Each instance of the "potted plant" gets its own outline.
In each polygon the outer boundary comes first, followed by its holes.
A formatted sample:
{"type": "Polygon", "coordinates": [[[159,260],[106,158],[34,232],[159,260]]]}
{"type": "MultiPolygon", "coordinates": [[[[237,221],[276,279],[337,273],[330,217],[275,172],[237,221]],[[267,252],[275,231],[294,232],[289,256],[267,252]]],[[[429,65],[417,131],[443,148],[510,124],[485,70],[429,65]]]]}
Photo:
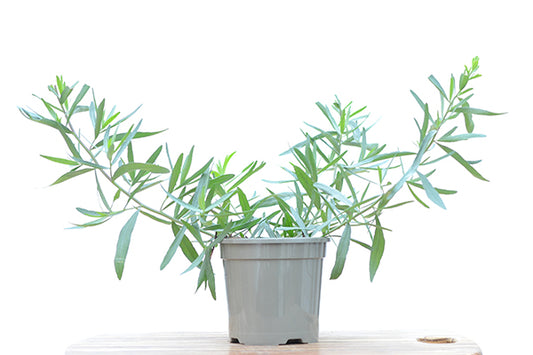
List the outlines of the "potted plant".
{"type": "Polygon", "coordinates": [[[386,144],[371,143],[364,106],[353,110],[351,102],[344,106],[338,98],[330,107],[317,103],[325,118],[323,127],[307,124],[302,139],[283,154],[289,157],[285,170],[288,179],[268,183],[263,196],[244,190],[245,183],[262,169],[266,163],[255,161],[236,171],[229,169],[233,153],[218,161],[212,158],[193,167],[194,147],[173,159],[167,144],[160,144],[146,160],[136,159],[133,144],[142,138],[162,133],[141,131],[141,122],[129,123],[139,108],[124,116],[113,108],[108,111],[105,99],[98,100],[89,86],[67,85],[61,76],[48,88],[56,102],[39,97],[48,117],[26,108],[18,108],[26,118],[53,128],[64,140],[69,155],[63,158],[41,155],[46,159],[69,168],[52,185],[61,183],[84,174],[93,174],[102,209],[76,208],[89,221],[74,225],[80,228],[97,226],[124,212],[131,215],[119,233],[114,262],[117,278],[122,278],[131,237],[139,214],[169,226],[173,237],[159,268],[164,269],[179,249],[191,264],[184,272],[199,269],[197,289],[204,285],[216,299],[215,280],[211,260],[214,249],[220,245],[226,276],[230,324],[230,339],[248,344],[279,344],[289,342],[313,342],[318,340],[318,314],[322,265],[326,242],[332,239],[337,248],[335,263],[329,278],[336,279],[341,275],[350,245],[354,243],[368,250],[370,279],[374,278],[384,251],[386,227],[379,220],[384,211],[415,201],[429,208],[420,192],[439,207],[446,208],[441,196],[457,192],[433,186],[429,180],[441,159],[452,158],[477,179],[486,180],[474,167],[476,162],[468,161],[452,147],[453,143],[484,136],[474,132],[473,115],[498,115],[469,105],[472,94],[471,81],[479,77],[477,56],[457,78],[451,75],[447,92],[434,76],[428,77],[440,96],[441,107],[434,111],[411,90],[422,111],[422,119],[415,120],[419,139],[412,151],[385,151],[386,144]],[[367,241],[355,238],[351,230],[360,226],[368,235],[367,241]],[[413,200],[394,201],[401,190],[407,190],[413,200]],[[153,201],[158,195],[160,203],[156,206],[143,202],[148,194],[153,201]]]}

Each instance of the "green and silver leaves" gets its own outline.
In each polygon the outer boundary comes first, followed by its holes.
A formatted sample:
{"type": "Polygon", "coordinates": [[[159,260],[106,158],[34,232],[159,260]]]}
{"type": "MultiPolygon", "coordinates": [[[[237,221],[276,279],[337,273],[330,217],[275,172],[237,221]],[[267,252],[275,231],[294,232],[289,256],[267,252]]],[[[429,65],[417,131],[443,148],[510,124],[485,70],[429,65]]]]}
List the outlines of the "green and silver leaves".
{"type": "Polygon", "coordinates": [[[385,248],[384,229],[379,218],[383,212],[411,201],[391,202],[406,185],[413,199],[427,208],[426,198],[441,208],[446,208],[441,196],[456,192],[432,186],[430,180],[437,169],[424,173],[428,167],[450,156],[476,178],[486,180],[473,166],[475,162],[465,160],[456,150],[454,144],[485,136],[474,132],[476,116],[491,116],[499,114],[471,107],[468,100],[472,97],[470,81],[480,77],[478,57],[458,76],[451,75],[449,85],[442,85],[432,74],[428,79],[437,90],[441,105],[436,112],[415,93],[411,93],[421,110],[422,118],[416,122],[418,140],[413,151],[386,151],[386,145],[373,142],[371,128],[366,123],[365,107],[352,110],[352,103],[343,106],[338,98],[330,107],[317,102],[318,108],[325,118],[325,126],[306,124],[309,131],[303,131],[303,139],[287,151],[293,158],[285,168],[290,177],[280,183],[285,189],[262,198],[244,192],[243,185],[266,164],[254,161],[238,172],[231,174],[229,164],[235,152],[216,163],[212,158],[194,168],[194,147],[172,160],[167,145],[168,169],[158,161],[164,146],[160,145],[148,158],[139,159],[139,151],[134,146],[139,138],[152,136],[164,131],[141,132],[141,122],[131,124],[127,122],[140,107],[124,117],[114,108],[108,110],[105,99],[96,100],[94,92],[88,96],[89,86],[67,85],[61,76],[48,88],[58,102],[54,103],[38,98],[48,118],[30,109],[18,108],[24,117],[57,130],[65,144],[66,157],[42,155],[45,159],[69,168],[53,184],[58,184],[93,171],[101,208],[77,210],[91,221],[75,225],[82,228],[98,225],[125,211],[134,211],[120,232],[115,255],[115,268],[118,278],[122,277],[133,230],[140,213],[154,220],[171,226],[173,237],[159,268],[165,269],[179,248],[191,264],[184,272],[199,268],[198,288],[204,284],[216,298],[214,275],[211,259],[214,248],[227,236],[256,237],[263,234],[273,238],[330,236],[338,239],[335,263],[330,276],[334,280],[342,274],[351,241],[369,250],[369,272],[371,281],[375,278],[385,248]],[[163,200],[159,208],[147,205],[140,200],[141,193],[157,186],[163,200]],[[368,243],[352,238],[355,227],[362,227],[369,239],[368,243]],[[77,128],[84,115],[91,130],[87,133],[77,128]],[[464,118],[464,130],[456,122],[451,129],[441,130],[459,117],[464,118]],[[426,197],[417,193],[416,189],[424,190],[426,197]],[[431,157],[436,150],[440,155],[431,157]]]}
{"type": "Polygon", "coordinates": [[[136,223],[137,218],[139,211],[137,210],[129,219],[123,227],[120,232],[119,237],[117,244],[115,257],[114,261],[115,269],[118,279],[121,279],[123,274],[124,266],[130,243],[132,233],[136,223]]]}

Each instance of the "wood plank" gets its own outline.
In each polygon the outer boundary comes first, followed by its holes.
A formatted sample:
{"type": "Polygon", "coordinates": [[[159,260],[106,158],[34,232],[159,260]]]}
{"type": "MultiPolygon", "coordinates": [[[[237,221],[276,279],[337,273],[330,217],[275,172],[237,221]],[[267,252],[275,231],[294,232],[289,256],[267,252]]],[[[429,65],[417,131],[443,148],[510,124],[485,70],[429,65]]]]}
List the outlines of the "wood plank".
{"type": "Polygon", "coordinates": [[[65,355],[87,355],[91,354],[108,355],[154,355],[187,354],[276,354],[290,353],[311,354],[350,354],[381,355],[385,354],[404,355],[481,355],[481,351],[475,343],[457,334],[445,333],[434,333],[426,331],[367,331],[363,332],[321,332],[320,337],[320,342],[311,344],[297,344],[274,346],[248,346],[240,344],[232,344],[225,333],[202,333],[198,332],[107,335],[91,338],[69,347],[65,355]]]}

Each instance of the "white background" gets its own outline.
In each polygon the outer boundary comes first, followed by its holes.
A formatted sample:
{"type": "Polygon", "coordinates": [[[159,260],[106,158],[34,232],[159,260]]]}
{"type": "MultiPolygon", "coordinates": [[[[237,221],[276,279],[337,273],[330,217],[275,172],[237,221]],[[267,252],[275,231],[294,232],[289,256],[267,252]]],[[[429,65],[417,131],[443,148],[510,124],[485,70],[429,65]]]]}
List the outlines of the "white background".
{"type": "MultiPolygon", "coordinates": [[[[496,117],[478,117],[475,130],[489,137],[471,142],[460,151],[468,160],[483,159],[477,168],[491,183],[476,180],[457,164],[446,164],[436,177],[440,187],[460,190],[457,195],[445,197],[446,211],[433,206],[429,211],[415,204],[385,215],[382,222],[394,232],[386,234],[387,248],[374,283],[368,282],[368,252],[353,245],[342,278],[328,281],[335,249],[328,250],[322,294],[321,321],[322,330],[439,329],[457,332],[475,340],[487,355],[531,352],[531,269],[531,144],[531,24],[525,2],[453,1],[376,1],[364,6],[352,1],[220,1],[216,2],[136,1],[19,1],[0,5],[1,230],[0,235],[0,354],[61,354],[69,344],[94,335],[112,333],[197,330],[225,331],[227,319],[223,272],[217,251],[215,264],[219,299],[215,303],[204,290],[194,294],[196,274],[178,275],[187,265],[178,257],[162,272],[157,270],[172,237],[169,230],[141,218],[133,235],[123,280],[117,282],[113,268],[114,245],[127,215],[97,229],[66,230],[70,223],[81,220],[74,207],[98,208],[90,175],[55,187],[47,187],[63,172],[62,167],[40,158],[39,154],[61,156],[66,150],[57,132],[23,119],[16,105],[42,108],[31,94],[46,95],[46,87],[61,73],[70,84],[78,80],[95,88],[96,94],[125,113],[143,103],[144,130],[169,129],[163,137],[143,140],[144,147],[154,150],[163,138],[176,155],[196,144],[199,159],[239,151],[237,163],[256,159],[270,162],[265,174],[277,174],[277,154],[296,141],[303,121],[317,122],[322,118],[314,102],[332,103],[335,93],[345,102],[353,100],[356,106],[367,105],[378,124],[370,136],[392,148],[411,148],[417,132],[412,119],[421,112],[408,90],[412,89],[425,99],[438,95],[426,78],[432,73],[444,83],[452,71],[456,78],[473,56],[479,56],[482,78],[476,80],[472,106],[509,114],[496,117]]],[[[149,150],[137,152],[146,160],[149,150]]]]}

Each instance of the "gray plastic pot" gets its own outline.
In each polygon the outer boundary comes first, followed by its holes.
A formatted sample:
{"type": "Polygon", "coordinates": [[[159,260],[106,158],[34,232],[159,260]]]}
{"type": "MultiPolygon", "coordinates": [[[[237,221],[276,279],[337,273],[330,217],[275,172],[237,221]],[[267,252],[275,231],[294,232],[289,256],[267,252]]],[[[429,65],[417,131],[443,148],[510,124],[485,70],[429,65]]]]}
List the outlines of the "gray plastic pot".
{"type": "Polygon", "coordinates": [[[320,295],[323,259],[329,238],[279,238],[275,239],[265,238],[250,239],[236,238],[225,238],[221,244],[221,256],[224,264],[229,315],[229,335],[231,341],[251,345],[273,345],[291,343],[310,343],[318,341],[320,295]]]}

